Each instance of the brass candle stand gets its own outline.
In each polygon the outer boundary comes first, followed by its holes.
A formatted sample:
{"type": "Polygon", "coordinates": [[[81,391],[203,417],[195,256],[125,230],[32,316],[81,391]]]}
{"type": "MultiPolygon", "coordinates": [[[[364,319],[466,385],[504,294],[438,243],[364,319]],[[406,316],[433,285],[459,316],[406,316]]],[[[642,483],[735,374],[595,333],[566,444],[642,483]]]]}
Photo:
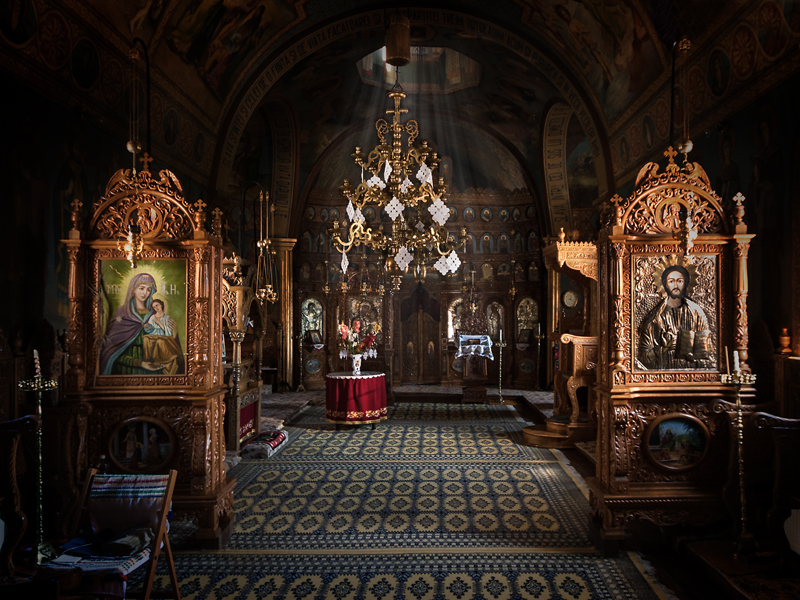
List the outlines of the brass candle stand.
{"type": "MultiPolygon", "coordinates": [[[[37,543],[36,564],[39,565],[55,556],[50,546],[44,543],[43,528],[43,456],[42,429],[41,425],[36,431],[38,456],[38,485],[37,496],[38,504],[37,527],[37,543]]],[[[41,422],[42,416],[42,399],[44,391],[52,391],[58,388],[58,382],[54,379],[45,379],[41,374],[38,359],[35,355],[36,369],[36,374],[33,379],[23,380],[18,383],[19,388],[24,392],[36,392],[37,416],[41,422]]]]}
{"type": "Polygon", "coordinates": [[[741,398],[741,389],[743,385],[753,385],[757,379],[754,374],[742,372],[738,369],[732,374],[722,374],[721,379],[723,384],[735,386],[736,398],[736,417],[735,428],[737,432],[738,467],[738,478],[740,498],[740,531],[734,554],[734,560],[751,555],[754,551],[754,536],[747,531],[746,498],[744,477],[743,414],[741,398]]]}
{"type": "Polygon", "coordinates": [[[300,361],[299,360],[300,365],[299,380],[298,385],[295,391],[298,392],[306,392],[305,388],[303,384],[304,374],[303,346],[303,340],[302,336],[298,334],[295,338],[298,340],[300,361]]]}
{"type": "Polygon", "coordinates": [[[541,349],[542,345],[542,340],[547,336],[540,331],[539,324],[536,324],[537,331],[538,332],[531,336],[536,340],[537,355],[536,353],[536,383],[537,389],[542,389],[538,386],[541,386],[541,375],[540,371],[541,367],[542,359],[541,349]]]}
{"type": "Polygon", "coordinates": [[[502,369],[503,351],[507,344],[507,343],[501,340],[494,344],[499,348],[499,382],[498,380],[499,397],[498,404],[504,404],[504,400],[502,394],[502,369]]]}

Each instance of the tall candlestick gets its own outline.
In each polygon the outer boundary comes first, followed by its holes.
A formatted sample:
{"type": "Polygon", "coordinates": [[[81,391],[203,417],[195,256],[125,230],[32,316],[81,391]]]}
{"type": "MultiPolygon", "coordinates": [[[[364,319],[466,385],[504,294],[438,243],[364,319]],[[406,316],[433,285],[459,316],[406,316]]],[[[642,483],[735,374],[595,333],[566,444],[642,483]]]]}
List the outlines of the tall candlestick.
{"type": "Polygon", "coordinates": [[[730,364],[729,360],[728,349],[726,345],[725,350],[726,366],[727,370],[727,374],[730,375],[730,364]]]}

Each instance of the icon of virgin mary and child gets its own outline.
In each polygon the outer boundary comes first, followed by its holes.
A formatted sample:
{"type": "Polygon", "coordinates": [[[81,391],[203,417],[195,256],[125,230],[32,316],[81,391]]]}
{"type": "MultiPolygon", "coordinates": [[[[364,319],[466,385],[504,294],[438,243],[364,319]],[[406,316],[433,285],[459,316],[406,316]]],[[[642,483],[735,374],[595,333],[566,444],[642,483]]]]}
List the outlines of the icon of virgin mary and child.
{"type": "Polygon", "coordinates": [[[139,273],[130,282],[122,304],[113,314],[108,323],[100,358],[100,375],[172,375],[185,373],[185,364],[176,323],[166,312],[165,301],[154,297],[158,289],[154,278],[150,273],[139,273]]]}

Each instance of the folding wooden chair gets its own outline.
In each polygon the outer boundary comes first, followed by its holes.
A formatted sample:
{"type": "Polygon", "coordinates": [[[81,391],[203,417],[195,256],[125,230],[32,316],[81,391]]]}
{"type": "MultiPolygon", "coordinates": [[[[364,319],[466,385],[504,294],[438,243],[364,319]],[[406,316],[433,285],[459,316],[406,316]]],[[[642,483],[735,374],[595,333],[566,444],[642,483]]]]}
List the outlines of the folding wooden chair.
{"type": "MultiPolygon", "coordinates": [[[[95,469],[89,469],[83,488],[80,504],[88,517],[90,526],[82,537],[75,537],[63,546],[64,552],[57,558],[45,564],[50,569],[79,568],[86,574],[116,574],[120,576],[122,596],[140,595],[146,600],[152,597],[168,597],[180,600],[180,592],[168,535],[168,515],[177,474],[173,469],[167,475],[135,474],[97,474],[95,469]],[[158,560],[163,552],[166,558],[173,591],[151,592],[158,560]],[[146,569],[142,590],[124,590],[128,575],[143,565],[146,569]]],[[[87,585],[86,593],[96,596],[119,597],[120,589],[112,590],[87,585]]],[[[80,515],[73,527],[73,537],[77,532],[81,520],[80,515]]],[[[86,580],[97,582],[99,578],[83,577],[86,580]]],[[[70,594],[77,595],[75,590],[70,590],[70,594]]]]}

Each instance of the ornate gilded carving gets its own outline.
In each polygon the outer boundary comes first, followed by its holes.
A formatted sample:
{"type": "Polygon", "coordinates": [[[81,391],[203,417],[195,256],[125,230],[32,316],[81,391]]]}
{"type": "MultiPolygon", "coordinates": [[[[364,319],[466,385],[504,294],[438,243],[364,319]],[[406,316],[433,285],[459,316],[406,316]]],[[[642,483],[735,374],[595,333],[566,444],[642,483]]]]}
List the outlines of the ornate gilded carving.
{"type": "Polygon", "coordinates": [[[158,180],[154,179],[148,169],[136,173],[129,169],[120,169],[110,178],[105,195],[96,202],[89,230],[98,239],[118,239],[125,236],[128,224],[132,222],[138,225],[145,240],[164,239],[182,240],[192,237],[196,228],[194,211],[184,197],[179,181],[173,173],[167,170],[160,171],[158,180]]]}
{"type": "MultiPolygon", "coordinates": [[[[739,352],[740,358],[746,363],[748,355],[749,334],[747,308],[747,301],[749,285],[747,271],[747,260],[749,248],[749,239],[753,236],[736,236],[738,243],[733,247],[735,259],[734,280],[735,289],[734,328],[734,349],[739,352]]],[[[748,370],[748,366],[744,364],[741,368],[748,370]]]]}
{"type": "Polygon", "coordinates": [[[621,530],[630,522],[639,517],[648,520],[659,526],[670,526],[680,524],[707,525],[722,518],[719,509],[712,500],[697,500],[681,498],[663,498],[637,500],[643,507],[631,508],[629,502],[623,501],[618,509],[611,501],[605,500],[604,522],[610,523],[608,529],[621,530]]]}
{"type": "Polygon", "coordinates": [[[582,274],[586,277],[597,281],[597,245],[593,242],[570,242],[561,240],[554,242],[544,248],[543,253],[547,268],[566,267],[582,274]]]}
{"type": "MultiPolygon", "coordinates": [[[[225,479],[223,422],[225,411],[220,380],[221,366],[219,352],[222,307],[221,296],[222,257],[218,239],[205,233],[205,202],[199,201],[191,207],[183,197],[180,184],[172,173],[163,170],[155,178],[146,169],[140,173],[121,170],[110,179],[105,196],[96,203],[86,239],[82,239],[79,231],[67,241],[72,268],[70,275],[71,316],[66,342],[70,355],[70,368],[65,377],[63,408],[75,407],[74,424],[59,423],[59,427],[73,427],[72,441],[75,450],[63,453],[70,466],[59,471],[71,482],[57,484],[62,497],[71,497],[71,488],[100,454],[108,453],[111,433],[126,418],[146,416],[159,420],[174,432],[177,449],[169,464],[179,472],[174,508],[204,515],[230,514],[233,482],[225,479]],[[98,375],[99,356],[106,332],[101,270],[103,260],[119,260],[122,254],[113,240],[120,237],[131,220],[140,225],[146,242],[140,259],[172,259],[186,262],[185,277],[174,285],[186,284],[186,374],[177,375],[98,375]],[[213,358],[214,374],[208,366],[213,358]]],[[[221,534],[216,526],[202,531],[205,538],[221,534]]]]}
{"type": "Polygon", "coordinates": [[[625,234],[633,235],[650,234],[673,234],[681,229],[682,213],[690,212],[697,233],[716,233],[725,229],[720,197],[711,189],[707,175],[700,164],[688,162],[681,168],[673,161],[676,154],[671,147],[664,154],[670,159],[663,173],[659,173],[659,164],[651,162],[642,167],[636,179],[636,192],[626,200],[616,196],[611,199],[617,210],[617,225],[623,228],[625,234]]]}
{"type": "MultiPolygon", "coordinates": [[[[743,206],[738,206],[732,219],[727,219],[702,167],[693,162],[679,168],[674,162],[674,151],[669,151],[669,163],[662,174],[655,162],[644,166],[637,179],[637,188],[629,198],[613,197],[609,207],[609,225],[602,230],[598,241],[600,326],[599,373],[597,386],[598,444],[597,479],[591,500],[593,514],[601,516],[604,530],[614,538],[631,518],[645,518],[661,524],[709,522],[718,516],[715,509],[726,475],[728,420],[724,401],[713,399],[730,395],[721,383],[719,362],[722,346],[746,349],[747,251],[751,238],[743,222],[743,206]],[[664,272],[680,272],[684,285],[690,278],[693,286],[689,299],[701,307],[710,326],[701,328],[689,327],[689,320],[679,320],[678,331],[703,332],[702,340],[710,339],[708,355],[702,345],[686,345],[681,354],[697,368],[682,369],[660,362],[657,369],[651,360],[640,366],[637,348],[645,317],[664,303],[660,267],[680,261],[689,276],[674,268],[664,272]],[[681,446],[673,454],[657,453],[653,432],[672,417],[694,422],[707,440],[702,452],[681,446]],[[697,235],[687,256],[676,234],[685,229],[687,215],[691,215],[697,235]],[[687,459],[674,468],[671,460],[687,459]]],[[[689,291],[674,280],[667,296],[689,291]]],[[[684,314],[669,313],[671,317],[683,319],[684,314]]],[[[673,332],[670,327],[662,327],[661,332],[673,332]]],[[[681,308],[672,302],[669,309],[681,308]]],[[[671,349],[665,342],[662,349],[671,349]]]]}

